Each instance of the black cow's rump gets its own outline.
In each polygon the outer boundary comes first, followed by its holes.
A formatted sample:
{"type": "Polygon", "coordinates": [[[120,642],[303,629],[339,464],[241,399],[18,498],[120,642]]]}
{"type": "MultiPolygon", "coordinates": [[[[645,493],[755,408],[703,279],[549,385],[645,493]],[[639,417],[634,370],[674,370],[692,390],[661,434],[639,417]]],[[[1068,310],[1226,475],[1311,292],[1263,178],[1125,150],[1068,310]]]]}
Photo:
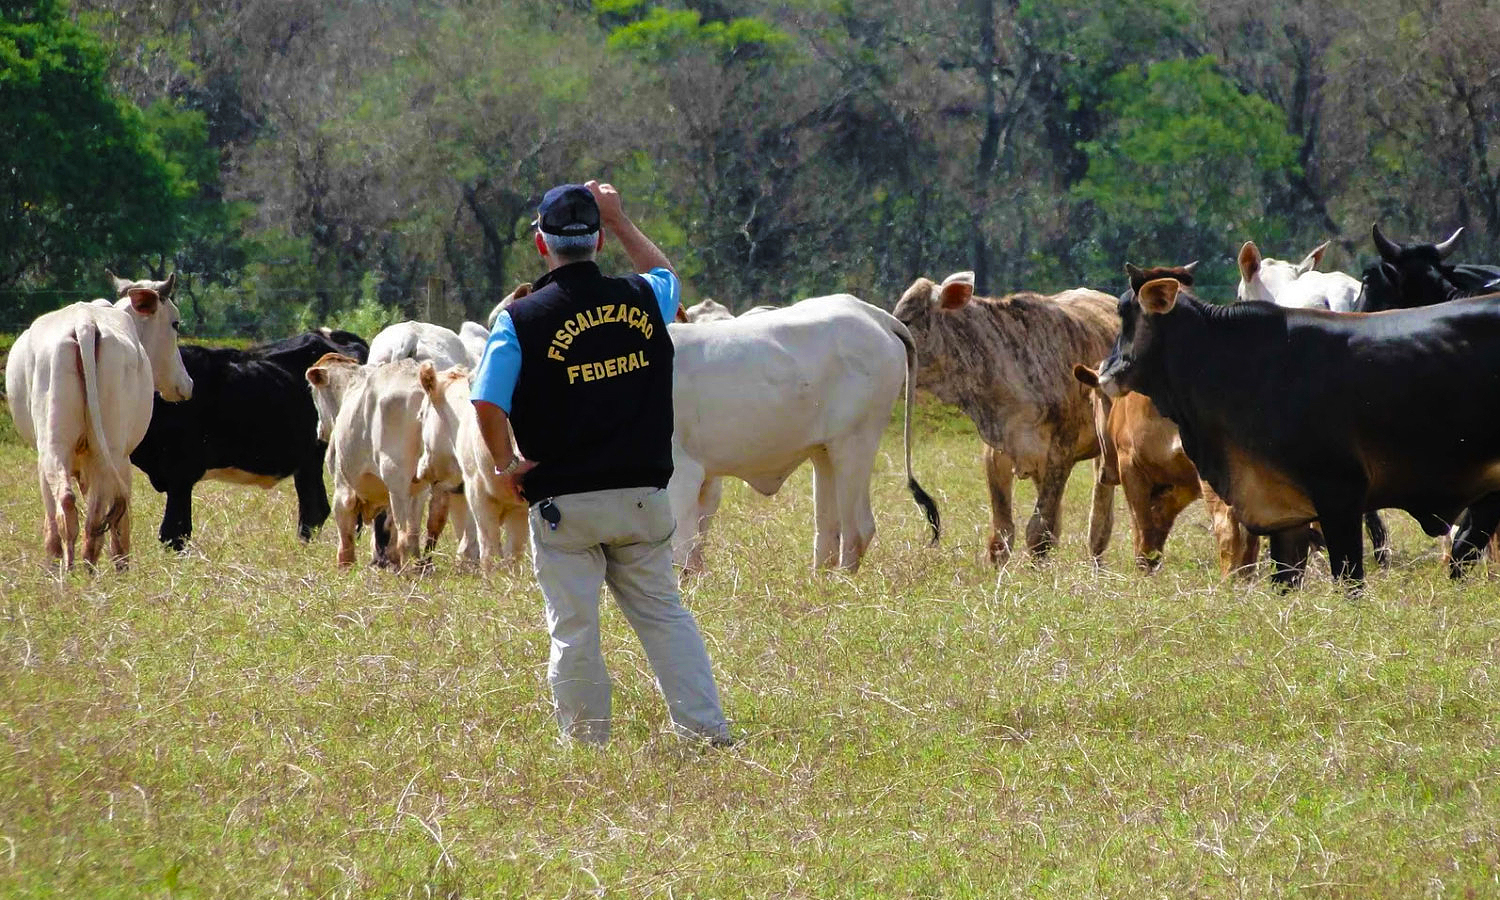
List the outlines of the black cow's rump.
{"type": "Polygon", "coordinates": [[[159,534],[161,542],[181,551],[192,532],[192,489],[207,476],[232,482],[270,485],[291,475],[298,495],[298,535],[305,540],[326,520],[330,510],[322,474],[325,444],[316,438],[317,415],[305,377],[305,371],[326,353],[342,353],[363,361],[369,352],[365,342],[352,333],[321,330],[245,350],[182,345],[182,360],[195,385],[192,399],[181,403],[166,403],[155,397],[151,423],[143,440],[131,454],[131,462],[147,474],[154,488],[168,495],[159,534]]]}

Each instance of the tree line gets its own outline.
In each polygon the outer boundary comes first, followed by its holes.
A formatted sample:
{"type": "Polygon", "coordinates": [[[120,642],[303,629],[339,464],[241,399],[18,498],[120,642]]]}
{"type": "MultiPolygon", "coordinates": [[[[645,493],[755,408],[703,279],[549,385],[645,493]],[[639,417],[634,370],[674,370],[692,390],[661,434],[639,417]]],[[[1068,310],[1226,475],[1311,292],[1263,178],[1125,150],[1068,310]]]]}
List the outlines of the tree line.
{"type": "Polygon", "coordinates": [[[1295,258],[1331,237],[1330,263],[1351,272],[1371,256],[1370,223],[1398,237],[1441,238],[1460,224],[1468,229],[1459,259],[1500,263],[1500,152],[1493,147],[1500,103],[1500,4],[1488,1],[1096,0],[496,0],[41,0],[0,6],[0,318],[21,323],[64,298],[101,293],[105,266],[141,276],[180,272],[186,322],[194,333],[264,336],[331,321],[365,328],[419,313],[428,280],[439,278],[456,313],[478,318],[517,283],[538,274],[528,226],[541,192],[554,183],[600,175],[621,186],[632,213],[675,261],[693,294],[740,308],[844,289],[888,307],[913,277],[974,268],[981,293],[1088,285],[1118,291],[1120,264],[1200,262],[1205,295],[1232,293],[1235,250],[1251,237],[1269,254],[1295,258]]]}

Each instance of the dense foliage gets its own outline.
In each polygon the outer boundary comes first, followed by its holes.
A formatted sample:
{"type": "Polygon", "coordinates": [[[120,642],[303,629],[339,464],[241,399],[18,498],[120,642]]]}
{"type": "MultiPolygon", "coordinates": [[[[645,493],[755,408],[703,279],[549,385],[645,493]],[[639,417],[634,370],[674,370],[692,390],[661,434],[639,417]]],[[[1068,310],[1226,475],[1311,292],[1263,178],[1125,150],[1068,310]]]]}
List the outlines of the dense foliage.
{"type": "Polygon", "coordinates": [[[1114,290],[1121,262],[1202,262],[1207,292],[1232,284],[1233,252],[1250,237],[1274,255],[1295,257],[1333,237],[1332,264],[1352,272],[1370,253],[1368,227],[1378,219],[1392,235],[1436,238],[1465,225],[1464,260],[1500,261],[1500,152],[1492,147],[1500,80],[1489,61],[1500,42],[1500,16],[1490,0],[1427,5],[1183,0],[799,0],[502,0],[484,4],[409,0],[76,0],[71,10],[49,1],[5,5],[0,43],[5,202],[0,211],[0,325],[13,325],[58,299],[42,287],[96,293],[102,267],[184,271],[187,322],[198,332],[272,334],[314,321],[370,323],[420,313],[432,278],[446,286],[447,318],[476,317],[537,268],[528,238],[532,207],[549,184],[600,175],[622,186],[632,209],[687,275],[691,292],[740,307],[842,289],[888,304],[912,277],[975,268],[982,291],[1090,285],[1114,290]]]}

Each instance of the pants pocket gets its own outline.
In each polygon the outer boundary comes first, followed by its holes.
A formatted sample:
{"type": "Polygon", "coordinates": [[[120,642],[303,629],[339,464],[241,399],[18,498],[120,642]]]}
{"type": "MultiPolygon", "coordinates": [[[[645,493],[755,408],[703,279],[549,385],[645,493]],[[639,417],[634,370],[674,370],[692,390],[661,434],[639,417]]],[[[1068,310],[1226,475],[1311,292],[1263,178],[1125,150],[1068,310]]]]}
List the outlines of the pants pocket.
{"type": "Polygon", "coordinates": [[[644,514],[643,531],[648,541],[658,542],[670,539],[675,532],[676,526],[667,491],[663,489],[652,489],[639,503],[644,514]]]}

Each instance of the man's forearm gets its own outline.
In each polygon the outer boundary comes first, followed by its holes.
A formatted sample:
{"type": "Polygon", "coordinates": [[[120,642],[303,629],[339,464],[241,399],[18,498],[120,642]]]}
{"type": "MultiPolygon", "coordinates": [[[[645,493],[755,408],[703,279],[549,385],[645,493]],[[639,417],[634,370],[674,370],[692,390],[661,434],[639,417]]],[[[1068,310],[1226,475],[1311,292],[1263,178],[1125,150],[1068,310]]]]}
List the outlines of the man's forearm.
{"type": "Polygon", "coordinates": [[[492,457],[497,468],[504,468],[510,464],[515,455],[511,444],[508,417],[503,409],[497,405],[481,401],[474,404],[477,419],[481,436],[492,457]]]}
{"type": "Polygon", "coordinates": [[[657,268],[673,269],[671,263],[660,249],[627,217],[615,222],[610,223],[606,226],[613,232],[637,272],[647,272],[657,268]]]}

